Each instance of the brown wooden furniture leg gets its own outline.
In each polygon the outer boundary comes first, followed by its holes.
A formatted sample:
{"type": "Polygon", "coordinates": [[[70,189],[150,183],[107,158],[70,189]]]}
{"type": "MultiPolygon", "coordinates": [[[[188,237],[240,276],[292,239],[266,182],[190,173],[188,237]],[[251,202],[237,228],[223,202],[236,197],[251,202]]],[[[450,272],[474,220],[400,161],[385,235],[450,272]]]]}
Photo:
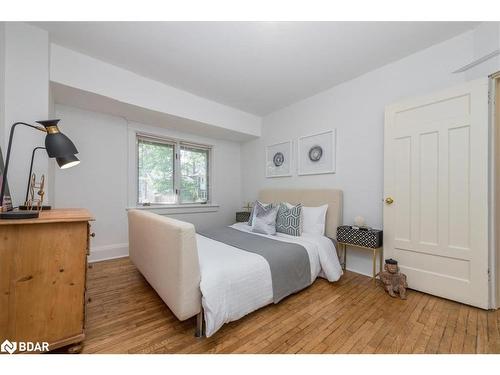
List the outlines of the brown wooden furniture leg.
{"type": "Polygon", "coordinates": [[[83,348],[83,342],[79,343],[78,343],[68,346],[67,349],[67,353],[70,354],[79,354],[82,352],[83,348]]]}

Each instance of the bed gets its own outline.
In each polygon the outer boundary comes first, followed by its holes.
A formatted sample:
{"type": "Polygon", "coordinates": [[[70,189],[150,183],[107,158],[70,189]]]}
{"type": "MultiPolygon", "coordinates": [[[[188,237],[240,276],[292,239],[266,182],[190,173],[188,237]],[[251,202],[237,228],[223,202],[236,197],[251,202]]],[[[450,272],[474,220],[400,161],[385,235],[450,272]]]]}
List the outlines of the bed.
{"type": "Polygon", "coordinates": [[[322,277],[332,282],[340,278],[342,271],[333,240],[342,216],[342,192],[334,189],[268,189],[260,191],[258,199],[264,202],[278,202],[301,203],[306,206],[329,205],[326,217],[325,235],[304,235],[297,237],[279,233],[275,237],[253,233],[250,226],[245,223],[238,223],[224,229],[210,231],[206,233],[196,233],[194,225],[140,210],[130,210],[128,214],[129,222],[129,250],[131,260],[179,320],[185,320],[197,315],[197,337],[204,331],[206,336],[211,336],[226,323],[236,320],[268,304],[277,303],[282,299],[312,284],[317,277],[322,277]],[[245,246],[270,247],[272,257],[281,256],[273,260],[261,253],[245,250],[245,246]],[[297,259],[293,259],[293,250],[297,252],[297,259]],[[243,246],[239,243],[247,241],[250,245],[243,246]]]}

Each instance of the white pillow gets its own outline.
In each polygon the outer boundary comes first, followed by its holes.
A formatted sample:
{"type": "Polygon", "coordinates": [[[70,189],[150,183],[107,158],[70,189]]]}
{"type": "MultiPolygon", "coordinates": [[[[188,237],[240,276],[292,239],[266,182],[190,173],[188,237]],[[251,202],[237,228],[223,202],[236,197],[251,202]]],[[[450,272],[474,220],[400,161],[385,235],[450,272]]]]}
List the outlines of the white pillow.
{"type": "Polygon", "coordinates": [[[255,206],[255,213],[253,219],[252,228],[252,232],[268,235],[276,235],[276,219],[278,211],[278,207],[274,207],[273,205],[269,205],[265,207],[258,202],[255,206]]]}
{"type": "Polygon", "coordinates": [[[325,235],[326,213],[328,208],[328,204],[317,207],[310,207],[302,206],[302,233],[325,235]]]}
{"type": "Polygon", "coordinates": [[[247,223],[250,227],[251,225],[252,227],[253,219],[255,216],[255,207],[259,204],[266,208],[273,205],[273,203],[266,203],[256,200],[253,205],[252,208],[249,219],[247,223]]]}

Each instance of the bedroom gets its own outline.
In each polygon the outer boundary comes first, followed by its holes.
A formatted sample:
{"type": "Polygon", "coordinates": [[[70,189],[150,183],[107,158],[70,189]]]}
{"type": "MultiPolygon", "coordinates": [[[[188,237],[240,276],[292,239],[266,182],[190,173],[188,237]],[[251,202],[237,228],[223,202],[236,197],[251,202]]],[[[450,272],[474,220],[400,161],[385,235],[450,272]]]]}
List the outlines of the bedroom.
{"type": "Polygon", "coordinates": [[[425,354],[500,353],[500,293],[498,231],[498,121],[495,97],[500,69],[500,21],[421,22],[269,22],[257,21],[203,22],[189,21],[57,22],[42,16],[15,22],[6,19],[0,23],[1,132],[3,204],[0,253],[0,341],[15,352],[31,351],[26,343],[48,343],[49,352],[93,354],[213,354],[217,353],[262,354],[425,354]]]}

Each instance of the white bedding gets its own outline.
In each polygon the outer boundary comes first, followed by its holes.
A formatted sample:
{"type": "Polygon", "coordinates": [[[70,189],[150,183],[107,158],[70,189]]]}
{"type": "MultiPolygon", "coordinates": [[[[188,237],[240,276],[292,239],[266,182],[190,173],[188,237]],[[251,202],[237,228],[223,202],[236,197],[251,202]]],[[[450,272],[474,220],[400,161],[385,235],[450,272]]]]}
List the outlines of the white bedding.
{"type": "MultiPolygon", "coordinates": [[[[239,319],[249,313],[271,303],[273,299],[271,273],[268,262],[260,255],[242,250],[202,236],[197,234],[197,242],[200,264],[201,281],[200,286],[206,326],[206,333],[208,337],[214,334],[223,324],[239,319]]],[[[305,234],[299,237],[279,233],[274,236],[270,236],[252,233],[251,227],[244,223],[238,223],[231,226],[232,228],[279,241],[292,242],[302,245],[308,253],[311,267],[311,283],[319,276],[323,277],[332,282],[338,280],[342,274],[342,271],[333,242],[325,236],[305,234]]]]}

